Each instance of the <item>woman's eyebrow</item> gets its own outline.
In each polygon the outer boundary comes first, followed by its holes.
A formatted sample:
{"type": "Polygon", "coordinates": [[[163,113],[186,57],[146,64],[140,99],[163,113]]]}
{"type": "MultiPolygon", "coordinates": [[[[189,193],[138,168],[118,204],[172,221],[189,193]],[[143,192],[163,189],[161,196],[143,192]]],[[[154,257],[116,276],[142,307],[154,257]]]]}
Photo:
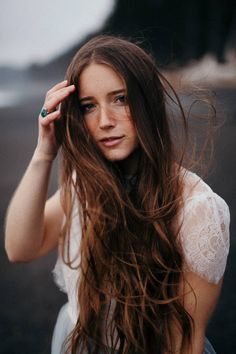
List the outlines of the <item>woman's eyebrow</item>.
{"type": "Polygon", "coordinates": [[[120,88],[122,89],[115,90],[108,93],[107,96],[112,96],[117,94],[126,92],[126,89],[124,88],[120,88]]]}
{"type": "Polygon", "coordinates": [[[88,101],[94,99],[94,97],[92,96],[85,96],[87,97],[83,97],[79,99],[79,101],[80,103],[84,101],[88,101]]]}
{"type": "MultiPolygon", "coordinates": [[[[107,96],[111,96],[121,93],[125,93],[126,91],[126,89],[125,88],[121,88],[121,89],[114,90],[108,93],[107,92],[107,96]]],[[[92,96],[86,96],[79,99],[80,104],[81,103],[85,101],[93,100],[95,98],[92,96]]]]}

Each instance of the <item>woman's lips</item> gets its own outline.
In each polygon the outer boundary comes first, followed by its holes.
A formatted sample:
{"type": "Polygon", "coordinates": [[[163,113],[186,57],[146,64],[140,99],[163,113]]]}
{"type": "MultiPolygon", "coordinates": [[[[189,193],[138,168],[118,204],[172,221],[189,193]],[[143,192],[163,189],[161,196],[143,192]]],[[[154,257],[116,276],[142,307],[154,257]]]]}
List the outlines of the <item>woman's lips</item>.
{"type": "Polygon", "coordinates": [[[109,137],[101,139],[100,142],[103,146],[107,147],[111,147],[115,146],[120,143],[124,136],[117,137],[113,136],[114,137],[109,137]]]}

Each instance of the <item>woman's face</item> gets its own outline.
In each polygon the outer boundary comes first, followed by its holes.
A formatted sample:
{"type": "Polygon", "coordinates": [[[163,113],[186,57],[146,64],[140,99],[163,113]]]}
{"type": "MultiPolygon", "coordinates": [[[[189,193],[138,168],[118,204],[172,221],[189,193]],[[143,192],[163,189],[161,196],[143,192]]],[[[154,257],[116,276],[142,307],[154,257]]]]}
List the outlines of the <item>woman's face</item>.
{"type": "Polygon", "coordinates": [[[100,64],[92,63],[83,70],[79,79],[79,99],[81,108],[85,121],[88,130],[98,147],[109,161],[120,161],[125,159],[134,151],[138,144],[137,134],[132,120],[127,102],[127,95],[125,82],[112,68],[104,64],[100,64]]]}

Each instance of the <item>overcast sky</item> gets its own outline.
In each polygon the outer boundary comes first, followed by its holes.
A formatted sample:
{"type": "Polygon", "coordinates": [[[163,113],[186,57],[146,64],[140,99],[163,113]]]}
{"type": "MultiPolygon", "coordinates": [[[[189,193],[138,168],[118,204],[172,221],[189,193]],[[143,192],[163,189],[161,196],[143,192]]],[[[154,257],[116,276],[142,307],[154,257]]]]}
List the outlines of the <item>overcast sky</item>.
{"type": "Polygon", "coordinates": [[[0,65],[8,65],[23,66],[35,62],[45,62],[70,47],[86,34],[100,27],[111,12],[116,0],[0,0],[0,65]]]}

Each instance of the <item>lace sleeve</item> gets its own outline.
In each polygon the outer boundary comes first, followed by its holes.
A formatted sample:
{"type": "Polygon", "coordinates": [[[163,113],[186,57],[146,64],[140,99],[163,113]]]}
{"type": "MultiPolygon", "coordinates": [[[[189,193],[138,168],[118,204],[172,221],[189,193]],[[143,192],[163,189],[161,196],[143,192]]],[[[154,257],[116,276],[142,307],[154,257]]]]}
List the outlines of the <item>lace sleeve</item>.
{"type": "Polygon", "coordinates": [[[183,220],[180,236],[181,243],[185,259],[185,270],[192,271],[208,281],[212,283],[218,283],[224,274],[229,250],[229,227],[230,217],[228,207],[224,200],[212,191],[206,191],[208,192],[198,194],[186,201],[182,216],[183,220]]]}
{"type": "Polygon", "coordinates": [[[66,286],[63,274],[62,265],[62,261],[60,257],[58,256],[54,269],[52,271],[54,281],[59,288],[62,292],[67,293],[66,286]]]}

